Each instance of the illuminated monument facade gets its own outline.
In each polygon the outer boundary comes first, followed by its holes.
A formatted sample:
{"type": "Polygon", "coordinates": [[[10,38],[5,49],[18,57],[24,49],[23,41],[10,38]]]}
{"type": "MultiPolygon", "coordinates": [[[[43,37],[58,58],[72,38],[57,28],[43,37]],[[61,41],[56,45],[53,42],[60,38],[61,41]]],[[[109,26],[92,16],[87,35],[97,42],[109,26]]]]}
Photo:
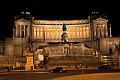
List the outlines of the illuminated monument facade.
{"type": "Polygon", "coordinates": [[[37,20],[32,16],[31,16],[30,12],[21,12],[21,14],[15,17],[15,21],[14,19],[15,24],[13,30],[13,38],[7,38],[5,42],[5,51],[6,55],[13,56],[24,56],[26,53],[26,46],[28,41],[30,41],[32,43],[33,51],[35,54],[40,53],[40,51],[44,48],[46,52],[45,54],[49,54],[49,57],[64,56],[83,56],[88,55],[90,56],[102,54],[109,54],[110,52],[114,52],[115,48],[115,44],[117,44],[118,45],[120,41],[118,38],[113,38],[111,34],[111,28],[112,27],[108,26],[108,20],[104,18],[100,17],[96,18],[92,18],[91,16],[86,19],[74,20],[37,20]],[[66,29],[63,29],[63,27],[66,27],[66,29]],[[65,40],[62,39],[64,38],[65,40]],[[64,37],[63,35],[64,33],[64,37]]]}

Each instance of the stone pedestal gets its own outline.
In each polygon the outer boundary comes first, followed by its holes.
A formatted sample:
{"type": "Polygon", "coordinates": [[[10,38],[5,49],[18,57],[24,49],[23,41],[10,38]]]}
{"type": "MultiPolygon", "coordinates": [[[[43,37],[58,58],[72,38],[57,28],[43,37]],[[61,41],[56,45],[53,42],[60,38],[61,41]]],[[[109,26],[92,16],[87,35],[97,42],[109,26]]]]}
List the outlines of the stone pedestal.
{"type": "Polygon", "coordinates": [[[33,53],[27,53],[26,57],[27,59],[25,67],[25,70],[33,70],[34,68],[33,57],[33,53]]]}
{"type": "Polygon", "coordinates": [[[120,69],[120,55],[118,55],[118,63],[120,69]]]}

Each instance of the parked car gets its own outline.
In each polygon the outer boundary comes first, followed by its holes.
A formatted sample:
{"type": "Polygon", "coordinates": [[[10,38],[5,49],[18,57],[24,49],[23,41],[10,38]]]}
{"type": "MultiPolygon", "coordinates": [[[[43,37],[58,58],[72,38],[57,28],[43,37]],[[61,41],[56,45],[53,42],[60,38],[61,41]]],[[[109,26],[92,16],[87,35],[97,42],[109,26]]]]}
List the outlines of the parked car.
{"type": "Polygon", "coordinates": [[[100,66],[97,68],[100,70],[111,70],[113,68],[108,64],[104,64],[100,66]]]}
{"type": "Polygon", "coordinates": [[[55,69],[50,70],[50,72],[67,72],[68,70],[64,68],[60,67],[56,67],[55,69]]]}

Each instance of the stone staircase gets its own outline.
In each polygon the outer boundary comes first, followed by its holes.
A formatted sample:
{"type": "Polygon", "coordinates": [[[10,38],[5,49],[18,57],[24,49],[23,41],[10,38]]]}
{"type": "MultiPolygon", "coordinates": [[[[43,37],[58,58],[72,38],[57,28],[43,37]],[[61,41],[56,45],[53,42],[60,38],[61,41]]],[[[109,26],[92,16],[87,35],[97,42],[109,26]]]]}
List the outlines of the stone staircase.
{"type": "Polygon", "coordinates": [[[76,56],[72,56],[68,57],[56,57],[50,58],[48,64],[46,65],[73,65],[86,64],[100,64],[101,62],[99,57],[91,56],[80,56],[74,57],[76,56]]]}
{"type": "Polygon", "coordinates": [[[12,57],[1,55],[0,56],[0,67],[12,66],[12,57]]]}

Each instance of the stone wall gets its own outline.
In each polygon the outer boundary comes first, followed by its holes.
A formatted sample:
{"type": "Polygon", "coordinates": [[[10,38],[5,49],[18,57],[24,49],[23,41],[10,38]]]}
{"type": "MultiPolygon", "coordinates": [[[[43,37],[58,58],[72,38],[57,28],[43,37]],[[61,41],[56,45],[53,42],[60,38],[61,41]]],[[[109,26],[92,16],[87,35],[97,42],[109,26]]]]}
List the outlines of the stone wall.
{"type": "Polygon", "coordinates": [[[112,37],[110,38],[100,38],[100,42],[99,40],[100,46],[100,50],[101,54],[108,54],[110,52],[109,49],[112,48],[112,53],[115,53],[115,45],[118,45],[120,42],[120,37],[112,37]]]}

